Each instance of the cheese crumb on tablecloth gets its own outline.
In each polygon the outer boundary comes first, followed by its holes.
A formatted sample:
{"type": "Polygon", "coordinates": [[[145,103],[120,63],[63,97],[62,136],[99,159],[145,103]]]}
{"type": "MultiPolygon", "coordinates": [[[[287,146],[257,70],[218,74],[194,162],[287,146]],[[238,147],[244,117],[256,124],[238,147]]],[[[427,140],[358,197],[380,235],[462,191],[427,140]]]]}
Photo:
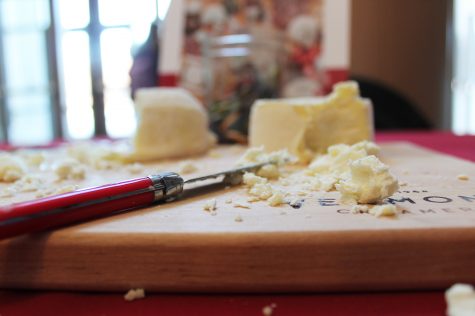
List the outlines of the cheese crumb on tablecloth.
{"type": "Polygon", "coordinates": [[[445,297],[447,304],[447,316],[471,316],[475,315],[475,291],[472,285],[467,284],[457,283],[448,289],[445,293],[445,297]]]}
{"type": "Polygon", "coordinates": [[[137,299],[141,299],[145,297],[145,292],[143,288],[138,288],[136,289],[130,289],[124,296],[124,300],[128,301],[132,301],[137,299]]]}
{"type": "Polygon", "coordinates": [[[274,303],[271,304],[263,307],[262,312],[263,315],[266,316],[270,316],[272,315],[274,310],[274,309],[278,306],[274,303]]]}
{"type": "Polygon", "coordinates": [[[243,220],[241,216],[239,215],[237,215],[234,220],[236,222],[242,222],[243,220]]]}
{"type": "Polygon", "coordinates": [[[469,176],[464,174],[461,174],[457,176],[457,179],[460,180],[465,181],[469,180],[469,176]]]}

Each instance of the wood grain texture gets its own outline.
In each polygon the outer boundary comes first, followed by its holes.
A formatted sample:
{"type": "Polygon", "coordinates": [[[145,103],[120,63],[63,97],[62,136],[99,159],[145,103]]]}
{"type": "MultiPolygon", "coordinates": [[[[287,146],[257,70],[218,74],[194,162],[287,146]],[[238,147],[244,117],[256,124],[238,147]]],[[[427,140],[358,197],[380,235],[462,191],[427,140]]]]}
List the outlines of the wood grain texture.
{"type": "MultiPolygon", "coordinates": [[[[475,179],[475,166],[471,163],[404,144],[384,145],[382,159],[389,163],[394,173],[407,183],[394,197],[401,214],[396,218],[378,218],[365,214],[351,214],[346,205],[338,205],[338,194],[317,192],[307,196],[303,208],[296,210],[287,205],[271,207],[262,202],[253,203],[251,210],[239,209],[223,202],[228,198],[246,198],[245,190],[239,187],[228,190],[211,191],[183,200],[123,214],[61,229],[54,232],[8,240],[0,243],[0,285],[4,288],[17,288],[124,291],[136,287],[142,287],[149,291],[172,292],[251,292],[360,291],[410,289],[434,289],[445,288],[456,282],[475,283],[475,195],[473,183],[475,179]],[[204,201],[211,198],[218,198],[217,216],[213,216],[202,209],[204,201]],[[460,181],[456,176],[461,173],[469,175],[470,181],[460,181]],[[244,219],[241,223],[233,221],[238,214],[244,219]]],[[[223,155],[222,161],[208,164],[220,169],[231,156],[223,155]]]]}

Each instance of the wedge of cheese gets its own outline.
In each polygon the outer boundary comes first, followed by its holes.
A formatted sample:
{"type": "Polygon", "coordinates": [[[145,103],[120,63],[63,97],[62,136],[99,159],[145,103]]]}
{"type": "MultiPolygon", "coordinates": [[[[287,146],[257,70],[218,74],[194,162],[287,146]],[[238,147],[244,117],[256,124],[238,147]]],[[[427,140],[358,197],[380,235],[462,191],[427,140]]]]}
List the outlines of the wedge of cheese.
{"type": "Polygon", "coordinates": [[[142,161],[169,158],[183,157],[203,153],[215,144],[217,138],[208,128],[208,116],[206,111],[199,101],[183,88],[144,88],[137,90],[135,103],[138,122],[136,133],[133,141],[134,145],[134,150],[131,156],[131,160],[142,161]]]}
{"type": "Polygon", "coordinates": [[[257,100],[252,107],[250,121],[249,140],[250,146],[263,146],[267,152],[286,148],[302,161],[310,161],[315,154],[324,152],[329,146],[342,143],[350,145],[361,141],[373,139],[373,123],[372,106],[370,100],[361,98],[359,94],[359,88],[356,82],[343,82],[334,86],[334,91],[326,97],[311,97],[257,100]]]}

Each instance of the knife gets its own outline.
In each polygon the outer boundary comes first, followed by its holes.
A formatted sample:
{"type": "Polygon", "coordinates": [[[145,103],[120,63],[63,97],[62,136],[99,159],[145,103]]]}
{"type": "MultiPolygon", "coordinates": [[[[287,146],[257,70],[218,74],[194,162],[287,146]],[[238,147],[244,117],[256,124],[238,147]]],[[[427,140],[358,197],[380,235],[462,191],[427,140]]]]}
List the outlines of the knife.
{"type": "Polygon", "coordinates": [[[165,172],[130,180],[94,187],[79,190],[29,201],[17,203],[0,207],[0,240],[29,233],[33,233],[95,218],[109,214],[145,207],[153,204],[175,200],[182,194],[186,185],[210,179],[222,178],[221,182],[231,186],[241,183],[243,174],[250,171],[254,171],[263,166],[274,162],[262,162],[200,177],[184,180],[179,174],[172,172],[165,172]]]}

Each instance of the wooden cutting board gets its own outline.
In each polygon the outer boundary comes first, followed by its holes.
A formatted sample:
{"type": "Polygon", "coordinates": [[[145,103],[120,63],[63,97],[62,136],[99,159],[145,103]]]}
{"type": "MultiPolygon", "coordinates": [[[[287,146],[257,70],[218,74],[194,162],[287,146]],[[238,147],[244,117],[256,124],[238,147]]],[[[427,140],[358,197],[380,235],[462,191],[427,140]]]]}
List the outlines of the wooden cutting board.
{"type": "MultiPolygon", "coordinates": [[[[152,291],[181,292],[247,292],[356,291],[408,289],[444,289],[456,282],[475,283],[475,164],[404,143],[382,145],[382,158],[404,185],[392,198],[401,213],[395,218],[377,218],[368,214],[353,214],[346,205],[339,205],[337,192],[315,192],[305,197],[302,208],[294,209],[288,205],[270,207],[264,202],[255,202],[250,209],[236,208],[224,201],[248,198],[244,188],[209,190],[183,200],[117,215],[47,233],[11,239],[0,243],[0,287],[15,288],[124,291],[139,287],[152,291]],[[205,200],[217,198],[216,215],[203,211],[205,200]],[[467,174],[470,179],[465,181],[457,179],[458,174],[467,174]],[[235,220],[238,215],[242,218],[241,223],[235,220]]],[[[195,159],[195,164],[201,168],[195,175],[229,168],[244,149],[232,146],[219,148],[212,155],[195,159]]],[[[91,177],[91,182],[108,179],[117,180],[129,175],[110,172],[106,175],[91,177]]],[[[177,164],[161,163],[160,168],[173,169],[177,164]]]]}

